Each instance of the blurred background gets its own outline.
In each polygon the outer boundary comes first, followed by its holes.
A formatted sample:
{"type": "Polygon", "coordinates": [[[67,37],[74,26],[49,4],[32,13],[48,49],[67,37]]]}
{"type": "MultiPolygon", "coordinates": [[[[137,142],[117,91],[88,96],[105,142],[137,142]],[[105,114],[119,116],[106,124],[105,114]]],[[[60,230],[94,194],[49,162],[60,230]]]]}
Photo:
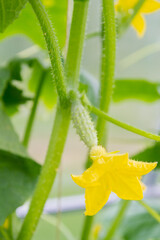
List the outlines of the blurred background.
{"type": "MultiPolygon", "coordinates": [[[[143,38],[138,38],[131,26],[121,39],[117,39],[117,49],[116,72],[115,74],[117,79],[123,78],[144,79],[153,82],[160,82],[160,15],[158,11],[156,13],[146,16],[147,24],[147,30],[143,38]]],[[[84,190],[77,186],[72,180],[70,175],[80,173],[83,171],[87,153],[87,149],[76,134],[75,129],[71,126],[63,157],[62,163],[57,175],[56,181],[50,196],[51,198],[55,197],[70,196],[84,193],[84,190]]],[[[118,103],[112,102],[109,113],[112,117],[125,122],[134,126],[157,134],[160,129],[160,105],[159,100],[151,103],[130,99],[132,100],[122,101],[118,103]]],[[[42,164],[44,160],[51,132],[54,116],[55,109],[48,110],[42,101],[39,105],[29,147],[29,153],[36,161],[42,164]]],[[[0,49],[0,65],[2,66],[12,59],[19,56],[28,57],[35,57],[41,60],[48,62],[48,57],[46,51],[39,48],[28,38],[22,34],[16,34],[1,40],[0,49]]],[[[110,151],[120,150],[122,152],[128,152],[130,156],[141,150],[146,146],[151,145],[152,141],[139,136],[111,124],[108,124],[108,136],[107,150],[110,151]]],[[[81,70],[86,72],[95,82],[95,92],[98,86],[100,67],[100,55],[101,41],[98,36],[85,41],[85,45],[81,70]]],[[[76,238],[78,238],[82,227],[83,215],[83,211],[77,211],[69,213],[58,213],[58,217],[55,215],[52,217],[56,224],[61,224],[60,221],[65,224],[76,238]]],[[[100,31],[100,21],[101,7],[99,1],[91,0],[87,25],[87,33],[100,31]]],[[[28,103],[20,107],[19,112],[11,117],[12,121],[19,136],[22,139],[32,103],[28,103]]],[[[66,239],[63,233],[58,233],[55,226],[51,228],[49,224],[42,220],[36,232],[34,240],[45,240],[41,233],[46,234],[46,240],[52,239],[56,234],[60,234],[60,239],[66,239]]],[[[108,206],[98,213],[94,224],[100,224],[102,228],[113,218],[118,206],[116,205],[108,206]]],[[[135,209],[139,212],[144,211],[134,202],[128,214],[133,216],[135,209]]],[[[143,237],[144,232],[134,238],[130,235],[129,239],[148,239],[143,237]]],[[[27,77],[28,71],[24,66],[23,75],[27,77]]],[[[57,208],[61,208],[60,199],[57,203],[57,208]]],[[[147,225],[153,221],[147,217],[147,225]]],[[[26,88],[27,83],[24,81],[24,88],[26,88]]]]}

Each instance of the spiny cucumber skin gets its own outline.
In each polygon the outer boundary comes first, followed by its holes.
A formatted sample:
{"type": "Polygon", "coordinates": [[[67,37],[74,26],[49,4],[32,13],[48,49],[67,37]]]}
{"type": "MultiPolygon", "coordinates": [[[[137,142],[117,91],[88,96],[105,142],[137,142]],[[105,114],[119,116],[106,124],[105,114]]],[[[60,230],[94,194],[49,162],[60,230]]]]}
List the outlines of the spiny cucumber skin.
{"type": "Polygon", "coordinates": [[[74,126],[76,129],[77,133],[80,137],[83,142],[90,148],[97,145],[98,140],[97,139],[97,133],[94,127],[94,125],[87,110],[85,108],[81,103],[80,101],[77,101],[72,104],[71,112],[72,118],[72,119],[74,126]]]}

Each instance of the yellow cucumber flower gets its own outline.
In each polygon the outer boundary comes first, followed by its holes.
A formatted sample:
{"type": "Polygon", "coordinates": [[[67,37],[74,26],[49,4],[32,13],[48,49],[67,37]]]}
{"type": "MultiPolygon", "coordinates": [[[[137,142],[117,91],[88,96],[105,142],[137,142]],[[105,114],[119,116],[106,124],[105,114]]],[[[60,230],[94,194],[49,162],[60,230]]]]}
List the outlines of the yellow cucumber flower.
{"type": "Polygon", "coordinates": [[[86,210],[85,214],[90,216],[94,215],[104,206],[108,199],[111,192],[116,193],[119,198],[126,200],[139,200],[143,198],[143,191],[145,187],[143,183],[142,184],[140,180],[141,176],[147,174],[151,171],[157,166],[157,162],[150,163],[131,160],[128,157],[128,153],[121,154],[117,154],[117,152],[108,153],[102,146],[96,146],[91,149],[90,156],[93,161],[92,166],[86,170],[83,174],[78,176],[72,175],[73,181],[81,187],[85,189],[85,196],[86,210]]]}
{"type": "MultiPolygon", "coordinates": [[[[149,14],[156,11],[160,9],[160,2],[156,0],[146,0],[142,6],[137,14],[132,21],[132,25],[137,32],[139,36],[143,36],[146,29],[146,24],[144,16],[145,14],[149,14]]],[[[128,14],[132,11],[134,7],[139,0],[118,0],[118,1],[115,6],[116,10],[116,11],[121,12],[127,14],[128,14]]]]}

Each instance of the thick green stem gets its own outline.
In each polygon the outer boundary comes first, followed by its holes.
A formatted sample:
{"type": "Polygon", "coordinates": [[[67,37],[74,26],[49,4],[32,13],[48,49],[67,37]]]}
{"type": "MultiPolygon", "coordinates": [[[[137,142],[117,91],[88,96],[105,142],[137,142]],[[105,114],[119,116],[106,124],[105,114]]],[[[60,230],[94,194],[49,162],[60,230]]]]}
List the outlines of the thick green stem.
{"type": "MultiPolygon", "coordinates": [[[[47,153],[44,165],[42,169],[30,206],[28,213],[24,221],[17,240],[29,240],[32,238],[40,217],[43,210],[44,205],[47,199],[53,184],[60,162],[62,154],[68,131],[70,120],[70,108],[66,103],[67,95],[66,88],[64,82],[64,74],[58,45],[53,29],[43,6],[39,0],[30,0],[30,2],[40,23],[47,45],[50,56],[52,67],[61,105],[65,106],[65,109],[58,104],[55,120],[47,153]]],[[[32,123],[33,115],[32,114],[31,121],[32,123]]]]}
{"type": "Polygon", "coordinates": [[[64,78],[64,71],[61,59],[61,56],[58,43],[54,30],[46,12],[45,9],[40,0],[29,0],[30,4],[31,4],[34,11],[38,19],[43,32],[44,37],[47,45],[48,51],[50,58],[52,68],[53,76],[54,81],[55,81],[58,94],[59,96],[60,102],[64,107],[67,103],[67,92],[65,83],[64,78]]]}
{"type": "Polygon", "coordinates": [[[39,98],[41,93],[41,89],[42,91],[45,75],[45,71],[43,74],[42,72],[41,78],[38,85],[34,100],[32,108],[28,119],[26,128],[23,140],[23,142],[22,142],[25,147],[28,147],[29,142],[31,134],[31,132],[32,130],[35,117],[38,104],[39,98]]]}
{"type": "MultiPolygon", "coordinates": [[[[101,78],[100,99],[100,109],[105,112],[108,112],[112,93],[112,88],[114,79],[115,63],[116,43],[116,33],[115,20],[114,1],[112,0],[103,0],[103,32],[102,54],[101,67],[101,78]]],[[[103,118],[98,118],[97,124],[97,128],[99,141],[102,144],[106,123],[103,118]]]]}
{"type": "Polygon", "coordinates": [[[87,16],[88,10],[89,0],[74,0],[74,6],[72,19],[69,42],[65,68],[66,72],[67,79],[69,87],[76,89],[78,88],[81,59],[84,41],[85,36],[85,32],[87,16]]]}
{"type": "MultiPolygon", "coordinates": [[[[18,240],[29,240],[32,238],[42,212],[43,208],[53,184],[60,161],[66,139],[70,121],[70,106],[67,101],[66,88],[64,82],[63,66],[62,65],[56,40],[55,35],[50,22],[43,6],[39,0],[29,0],[36,14],[42,28],[50,55],[51,62],[54,73],[54,78],[56,81],[57,90],[59,95],[61,105],[58,104],[58,106],[54,124],[52,133],[45,162],[40,175],[30,206],[29,211],[25,219],[18,237],[18,240]]],[[[73,82],[77,81],[74,78],[74,77],[79,75],[79,69],[80,61],[81,53],[79,50],[79,45],[76,50],[74,47],[74,50],[80,52],[76,55],[79,60],[74,59],[76,63],[73,68],[73,82]]],[[[81,40],[79,44],[83,43],[84,34],[80,36],[81,40]]],[[[65,64],[69,67],[68,61],[71,61],[70,56],[65,64]]],[[[73,45],[72,41],[70,40],[69,45],[73,45]]],[[[77,20],[74,17],[72,20],[73,21],[77,20]]],[[[82,45],[80,45],[80,49],[82,50],[82,45]]],[[[84,7],[86,7],[86,3],[84,3],[84,7]]],[[[82,17],[83,22],[84,25],[84,20],[82,17]]],[[[79,23],[79,26],[83,23],[79,23]]],[[[71,46],[67,49],[71,49],[71,46]]],[[[70,69],[67,70],[70,72],[70,69]]]]}
{"type": "Polygon", "coordinates": [[[107,232],[106,237],[105,235],[104,240],[108,240],[112,239],[112,238],[114,235],[121,222],[124,215],[128,207],[130,202],[128,201],[123,201],[123,202],[117,215],[113,221],[108,231],[107,232]]]}
{"type": "MultiPolygon", "coordinates": [[[[116,30],[115,19],[114,0],[103,0],[103,21],[104,21],[102,26],[104,31],[102,35],[103,35],[102,52],[101,57],[102,55],[101,66],[101,79],[100,100],[100,109],[108,113],[112,92],[112,88],[114,77],[115,65],[116,43],[116,30]]],[[[93,217],[89,216],[88,215],[85,219],[82,231],[81,240],[88,240],[92,225],[93,221],[93,217]]],[[[105,128],[106,124],[105,120],[99,117],[97,123],[97,127],[98,139],[100,144],[103,144],[103,137],[105,134],[105,128]]]]}
{"type": "Polygon", "coordinates": [[[35,230],[37,225],[45,203],[47,199],[55,178],[60,162],[62,154],[68,131],[70,120],[70,108],[65,109],[61,108],[58,104],[55,120],[55,121],[51,136],[47,154],[46,157],[45,162],[40,175],[30,206],[29,211],[25,219],[18,237],[18,240],[30,240],[35,230]]]}
{"type": "MultiPolygon", "coordinates": [[[[136,15],[138,14],[142,6],[145,2],[147,0],[139,0],[135,5],[133,8],[133,13],[131,14],[121,28],[121,25],[119,30],[118,28],[119,32],[118,30],[118,36],[119,38],[122,37],[123,33],[124,34],[131,24],[131,23],[136,15]]],[[[96,37],[101,37],[102,33],[100,31],[98,32],[92,32],[86,35],[86,39],[90,39],[96,37]]]]}
{"type": "Polygon", "coordinates": [[[82,231],[81,240],[88,240],[89,238],[90,232],[92,227],[93,221],[94,220],[93,216],[85,216],[84,221],[84,223],[82,231]]]}

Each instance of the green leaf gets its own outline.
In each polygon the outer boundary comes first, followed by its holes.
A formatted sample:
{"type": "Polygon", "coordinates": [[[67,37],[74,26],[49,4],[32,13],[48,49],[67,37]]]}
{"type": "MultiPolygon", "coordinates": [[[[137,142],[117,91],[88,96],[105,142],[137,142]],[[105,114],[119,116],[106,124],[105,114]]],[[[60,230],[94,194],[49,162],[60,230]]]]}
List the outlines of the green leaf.
{"type": "MultiPolygon", "coordinates": [[[[21,104],[23,104],[30,100],[31,100],[31,98],[24,95],[24,90],[22,86],[22,83],[20,83],[22,80],[21,72],[23,63],[24,63],[24,60],[16,59],[14,59],[6,65],[5,68],[0,68],[0,96],[1,100],[2,100],[7,112],[9,115],[14,113],[18,111],[18,106],[21,104]]],[[[30,63],[31,62],[27,63],[30,64],[30,63]]]]}
{"type": "MultiPolygon", "coordinates": [[[[23,34],[30,38],[35,44],[37,44],[45,49],[45,45],[40,26],[39,25],[35,15],[29,3],[28,3],[21,13],[19,17],[13,24],[8,27],[4,34],[0,36],[0,39],[4,39],[6,37],[16,34],[23,34]]],[[[57,34],[58,39],[61,47],[64,47],[66,38],[66,33],[67,13],[67,0],[60,0],[62,1],[56,0],[50,1],[50,5],[49,3],[48,5],[46,0],[42,2],[44,2],[47,8],[47,11],[50,17],[57,34]]],[[[7,1],[5,0],[0,0],[3,1],[7,1]]]]}
{"type": "Polygon", "coordinates": [[[29,86],[28,86],[30,91],[35,93],[37,90],[39,83],[40,80],[41,82],[41,77],[44,76],[43,72],[44,73],[45,72],[45,77],[42,90],[41,92],[40,99],[44,102],[45,106],[51,109],[54,107],[57,101],[57,95],[55,85],[52,79],[51,73],[51,69],[49,68],[44,68],[42,64],[38,61],[35,59],[32,66],[32,75],[29,81],[29,86]]]}
{"type": "Polygon", "coordinates": [[[10,71],[10,77],[11,79],[21,81],[22,79],[21,72],[22,64],[28,60],[28,59],[26,60],[18,58],[14,58],[16,59],[12,59],[8,64],[8,66],[7,66],[10,71]]]}
{"type": "Polygon", "coordinates": [[[139,161],[148,162],[155,162],[159,163],[157,165],[158,170],[160,167],[160,143],[155,143],[155,144],[147,148],[133,156],[132,158],[139,161]]]}
{"type": "Polygon", "coordinates": [[[32,98],[24,96],[23,94],[23,90],[14,85],[12,84],[14,83],[9,83],[3,96],[3,101],[5,105],[5,107],[15,106],[26,103],[27,101],[32,99],[32,98]]]}
{"type": "Polygon", "coordinates": [[[7,216],[8,216],[13,212],[17,209],[16,208],[23,204],[31,195],[34,189],[40,169],[40,166],[35,162],[29,159],[6,152],[0,150],[0,197],[1,195],[0,202],[0,225],[2,225],[7,216]]]}
{"type": "MultiPolygon", "coordinates": [[[[114,85],[112,98],[114,102],[118,102],[130,99],[142,101],[151,103],[160,100],[160,83],[158,82],[150,82],[146,80],[140,79],[116,79],[115,81],[115,85],[114,85]]],[[[97,105],[98,99],[99,82],[93,76],[88,73],[84,71],[83,70],[80,76],[80,86],[79,88],[80,92],[85,92],[90,101],[93,105],[97,105]]]]}
{"type": "Polygon", "coordinates": [[[28,155],[25,149],[21,144],[19,141],[17,134],[16,134],[12,125],[9,118],[2,108],[2,106],[0,106],[0,123],[1,121],[0,128],[0,150],[6,151],[11,153],[14,154],[19,155],[23,157],[28,157],[28,155]]]}
{"type": "MultiPolygon", "coordinates": [[[[116,231],[113,237],[114,240],[157,240],[160,236],[160,223],[153,218],[147,211],[146,213],[146,209],[141,206],[138,202],[139,201],[131,201],[129,207],[125,213],[124,217],[119,227],[116,231]]],[[[103,236],[99,239],[104,239],[104,237],[108,231],[110,224],[113,222],[118,210],[119,210],[121,202],[119,202],[114,204],[109,205],[106,208],[100,216],[99,222],[101,221],[103,225],[102,228],[101,236],[103,236]]],[[[160,213],[160,210],[159,199],[149,199],[151,200],[147,200],[147,204],[153,208],[157,213],[160,213]]]]}
{"type": "Polygon", "coordinates": [[[48,70],[45,77],[44,84],[41,95],[41,98],[45,105],[46,106],[50,109],[54,109],[53,108],[55,105],[57,101],[57,94],[55,84],[53,81],[53,79],[51,75],[51,69],[48,69],[48,70]]]}
{"type": "Polygon", "coordinates": [[[40,167],[37,163],[30,159],[24,147],[20,143],[17,135],[14,130],[12,125],[8,117],[0,106],[0,122],[1,120],[0,129],[0,197],[0,225],[3,223],[7,216],[11,214],[16,208],[24,203],[30,196],[34,189],[40,169],[40,167]]]}
{"type": "Polygon", "coordinates": [[[22,70],[24,66],[25,65],[30,68],[31,72],[31,76],[29,76],[29,90],[34,93],[36,93],[38,86],[42,76],[46,79],[44,79],[43,87],[41,93],[40,98],[49,109],[52,109],[55,105],[57,101],[57,95],[55,85],[52,80],[51,71],[49,67],[46,68],[37,58],[29,58],[23,59],[19,58],[15,58],[6,65],[5,69],[0,69],[0,80],[3,79],[2,84],[0,88],[0,94],[2,90],[2,98],[4,105],[6,108],[8,114],[10,115],[16,113],[20,104],[24,104],[28,101],[33,99],[24,95],[24,84],[20,83],[26,78],[24,75],[22,70]]]}
{"type": "MultiPolygon", "coordinates": [[[[146,212],[142,213],[136,212],[136,214],[126,218],[123,224],[123,226],[121,226],[123,233],[124,239],[127,240],[150,240],[155,240],[159,238],[160,234],[160,223],[157,222],[150,214],[146,212]]],[[[157,203],[157,209],[159,213],[160,211],[158,204],[157,203]]],[[[152,205],[154,209],[156,208],[155,204],[152,204],[152,205]]]]}
{"type": "Polygon", "coordinates": [[[18,0],[20,1],[15,0],[9,1],[11,0],[1,0],[0,3],[0,32],[4,32],[4,31],[8,25],[9,25],[18,17],[19,13],[22,9],[27,1],[28,0],[18,0]]]}
{"type": "Polygon", "coordinates": [[[123,101],[129,99],[134,99],[143,101],[148,102],[153,102],[159,100],[160,100],[160,83],[152,82],[146,81],[148,80],[136,79],[117,79],[115,82],[115,86],[113,92],[113,100],[114,102],[118,102],[123,101]]]}
{"type": "MultiPolygon", "coordinates": [[[[115,81],[115,85],[114,85],[112,98],[114,102],[118,102],[130,99],[142,101],[151,103],[160,100],[160,83],[158,82],[150,82],[146,80],[140,79],[116,79],[115,81]]],[[[81,93],[82,92],[84,91],[87,95],[90,101],[93,105],[97,105],[98,99],[99,82],[93,76],[88,73],[84,71],[82,71],[80,78],[80,85],[79,89],[81,93]]]]}
{"type": "Polygon", "coordinates": [[[0,98],[1,98],[4,92],[6,87],[9,80],[10,75],[8,69],[2,68],[0,68],[0,98]]]}

